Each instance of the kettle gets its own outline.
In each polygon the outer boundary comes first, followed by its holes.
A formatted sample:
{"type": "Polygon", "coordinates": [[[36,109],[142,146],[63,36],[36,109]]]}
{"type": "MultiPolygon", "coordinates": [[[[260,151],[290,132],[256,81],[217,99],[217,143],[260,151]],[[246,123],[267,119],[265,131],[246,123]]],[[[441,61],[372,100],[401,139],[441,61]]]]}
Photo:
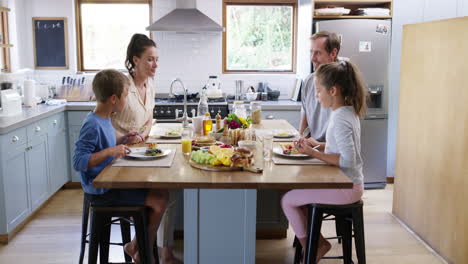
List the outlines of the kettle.
{"type": "Polygon", "coordinates": [[[205,87],[206,87],[206,93],[209,98],[220,98],[223,96],[220,87],[220,83],[217,77],[218,76],[209,76],[209,78],[208,82],[205,87]]]}

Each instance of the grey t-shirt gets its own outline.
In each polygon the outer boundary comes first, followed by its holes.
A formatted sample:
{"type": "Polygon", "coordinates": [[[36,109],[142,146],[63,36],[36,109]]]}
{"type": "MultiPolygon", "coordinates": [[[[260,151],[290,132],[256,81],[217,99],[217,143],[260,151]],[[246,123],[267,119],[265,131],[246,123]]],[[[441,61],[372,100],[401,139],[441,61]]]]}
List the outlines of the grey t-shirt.
{"type": "Polygon", "coordinates": [[[316,93],[314,85],[314,75],[312,72],[306,79],[304,83],[304,89],[302,89],[301,99],[302,103],[302,112],[306,115],[308,127],[313,138],[321,142],[325,142],[326,138],[326,132],[331,113],[331,109],[323,109],[316,98],[316,93]]]}
{"type": "Polygon", "coordinates": [[[363,184],[363,171],[362,173],[363,161],[361,156],[360,125],[360,121],[352,106],[343,106],[332,112],[327,132],[326,139],[325,153],[336,154],[340,154],[339,162],[339,166],[343,173],[351,179],[354,184],[363,184]]]}

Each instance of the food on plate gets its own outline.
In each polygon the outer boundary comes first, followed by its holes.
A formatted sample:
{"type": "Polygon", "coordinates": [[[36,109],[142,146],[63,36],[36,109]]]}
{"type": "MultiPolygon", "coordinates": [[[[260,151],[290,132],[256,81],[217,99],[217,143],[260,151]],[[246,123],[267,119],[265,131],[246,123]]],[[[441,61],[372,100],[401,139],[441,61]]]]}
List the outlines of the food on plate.
{"type": "Polygon", "coordinates": [[[164,134],[167,136],[181,136],[181,134],[179,130],[172,130],[167,132],[164,134]]]}
{"type": "Polygon", "coordinates": [[[249,150],[245,148],[241,148],[239,147],[235,149],[233,154],[231,158],[231,163],[232,161],[231,167],[250,167],[253,162],[253,153],[249,150]]]}
{"type": "Polygon", "coordinates": [[[290,136],[293,134],[289,131],[281,131],[277,133],[276,136],[290,136]]]}
{"type": "Polygon", "coordinates": [[[211,164],[215,166],[221,165],[226,166],[230,166],[232,162],[231,163],[231,158],[234,152],[234,148],[222,148],[219,146],[214,145],[209,148],[208,152],[216,156],[216,160],[211,164]]]}
{"type": "Polygon", "coordinates": [[[148,149],[152,150],[157,149],[158,143],[154,142],[150,143],[148,143],[148,149]]]}
{"type": "Polygon", "coordinates": [[[208,136],[200,136],[195,139],[195,144],[198,145],[212,145],[216,143],[216,139],[214,137],[208,136]]]}
{"type": "Polygon", "coordinates": [[[280,145],[283,151],[283,154],[289,155],[293,155],[300,154],[300,152],[295,148],[293,144],[289,143],[284,143],[280,145]]]}
{"type": "Polygon", "coordinates": [[[238,142],[239,147],[248,149],[252,151],[255,150],[256,146],[256,141],[250,140],[243,140],[238,142]]]}
{"type": "Polygon", "coordinates": [[[216,160],[216,156],[206,151],[200,150],[196,151],[193,151],[191,155],[191,159],[196,163],[198,164],[202,164],[211,165],[216,160]]]}
{"type": "Polygon", "coordinates": [[[224,144],[219,147],[221,148],[233,148],[233,146],[228,144],[224,144]]]}
{"type": "Polygon", "coordinates": [[[162,154],[163,153],[161,149],[152,149],[148,148],[145,153],[146,156],[157,156],[162,154]]]}

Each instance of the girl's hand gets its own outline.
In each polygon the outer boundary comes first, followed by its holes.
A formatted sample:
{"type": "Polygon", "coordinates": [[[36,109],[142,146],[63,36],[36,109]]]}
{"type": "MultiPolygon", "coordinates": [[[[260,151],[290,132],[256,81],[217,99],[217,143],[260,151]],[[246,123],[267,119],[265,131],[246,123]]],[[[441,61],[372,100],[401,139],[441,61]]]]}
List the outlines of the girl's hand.
{"type": "Polygon", "coordinates": [[[314,157],[314,152],[316,151],[311,148],[308,144],[304,143],[298,143],[297,145],[297,149],[300,153],[308,155],[312,157],[314,157]]]}
{"type": "Polygon", "coordinates": [[[315,139],[311,137],[306,139],[308,146],[313,147],[314,147],[320,144],[320,142],[319,142],[315,139]]]}
{"type": "Polygon", "coordinates": [[[126,155],[131,152],[130,148],[125,145],[121,144],[122,145],[118,145],[109,149],[110,155],[116,157],[116,158],[120,158],[126,155]]]}

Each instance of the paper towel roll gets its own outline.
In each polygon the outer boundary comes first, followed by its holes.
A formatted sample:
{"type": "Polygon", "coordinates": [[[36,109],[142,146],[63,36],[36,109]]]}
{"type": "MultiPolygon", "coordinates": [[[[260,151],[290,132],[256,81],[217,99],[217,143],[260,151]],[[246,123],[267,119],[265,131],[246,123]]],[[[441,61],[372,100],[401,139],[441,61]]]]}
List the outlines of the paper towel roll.
{"type": "Polygon", "coordinates": [[[34,80],[25,80],[24,83],[24,97],[23,101],[25,106],[28,107],[33,107],[36,105],[36,101],[35,99],[36,95],[35,90],[35,84],[34,80]]]}

